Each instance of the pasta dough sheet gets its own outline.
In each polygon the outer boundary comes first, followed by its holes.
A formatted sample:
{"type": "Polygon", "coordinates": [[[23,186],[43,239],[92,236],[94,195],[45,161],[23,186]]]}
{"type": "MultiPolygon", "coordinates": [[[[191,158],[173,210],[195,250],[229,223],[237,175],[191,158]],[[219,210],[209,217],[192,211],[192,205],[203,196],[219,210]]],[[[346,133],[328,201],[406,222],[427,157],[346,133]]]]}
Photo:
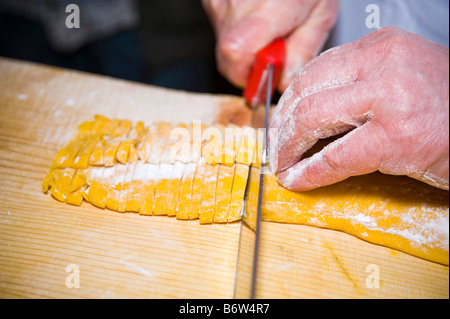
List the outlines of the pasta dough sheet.
{"type": "Polygon", "coordinates": [[[74,205],[81,205],[84,200],[100,208],[105,208],[119,212],[136,212],[143,215],[161,215],[174,216],[179,219],[199,219],[201,224],[234,222],[241,219],[245,187],[248,177],[249,167],[255,159],[256,131],[252,128],[220,125],[206,126],[199,123],[174,125],[164,122],[156,122],[146,126],[142,121],[134,124],[127,120],[111,119],[98,115],[94,120],[82,123],[76,136],[67,146],[58,152],[51,168],[42,185],[43,193],[50,192],[55,199],[74,205]]]}
{"type": "MultiPolygon", "coordinates": [[[[106,208],[120,212],[136,212],[143,215],[163,215],[174,216],[179,219],[199,219],[200,223],[226,223],[240,220],[245,206],[244,221],[253,229],[255,224],[259,174],[262,133],[247,127],[241,130],[234,126],[225,127],[221,125],[210,127],[198,124],[173,126],[164,122],[152,123],[148,126],[141,122],[134,124],[126,120],[111,120],[102,116],[96,116],[95,120],[81,124],[77,135],[66,147],[58,152],[51,168],[42,185],[43,193],[49,192],[56,200],[79,206],[84,200],[102,209],[106,208]],[[244,196],[248,177],[247,202],[244,206],[244,196]]],[[[378,172],[369,175],[351,178],[339,183],[307,192],[294,192],[283,188],[276,180],[276,176],[268,174],[265,178],[262,218],[267,221],[308,225],[342,231],[372,243],[387,246],[431,261],[449,265],[449,193],[406,177],[384,175],[378,172]]]]}
{"type": "MultiPolygon", "coordinates": [[[[385,175],[377,172],[368,175],[353,177],[339,183],[306,192],[296,192],[285,189],[277,182],[275,175],[265,174],[262,213],[262,219],[267,221],[307,225],[342,231],[372,243],[389,247],[432,261],[447,265],[449,264],[449,200],[447,191],[441,190],[407,177],[385,175]]],[[[256,215],[257,194],[259,179],[259,169],[251,166],[251,175],[249,185],[248,206],[246,222],[254,229],[256,215]]]]}

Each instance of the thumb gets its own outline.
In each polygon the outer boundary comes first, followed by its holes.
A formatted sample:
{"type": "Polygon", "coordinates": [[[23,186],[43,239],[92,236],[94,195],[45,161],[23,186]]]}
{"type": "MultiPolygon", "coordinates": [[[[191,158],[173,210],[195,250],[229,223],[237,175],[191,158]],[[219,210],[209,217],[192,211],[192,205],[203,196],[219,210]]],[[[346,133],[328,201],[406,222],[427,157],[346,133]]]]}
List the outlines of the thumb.
{"type": "Polygon", "coordinates": [[[308,158],[301,161],[295,165],[277,175],[279,183],[290,190],[299,191],[305,191],[339,182],[351,176],[364,175],[376,171],[380,166],[383,155],[383,141],[377,134],[376,126],[373,122],[369,122],[340,138],[327,146],[321,151],[308,158]]]}

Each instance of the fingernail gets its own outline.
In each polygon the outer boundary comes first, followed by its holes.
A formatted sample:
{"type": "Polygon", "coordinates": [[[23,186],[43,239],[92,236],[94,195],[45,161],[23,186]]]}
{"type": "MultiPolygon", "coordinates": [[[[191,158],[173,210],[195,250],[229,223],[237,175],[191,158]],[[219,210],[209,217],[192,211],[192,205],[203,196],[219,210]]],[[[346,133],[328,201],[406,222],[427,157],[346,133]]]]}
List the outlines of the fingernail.
{"type": "Polygon", "coordinates": [[[295,166],[290,168],[278,174],[277,177],[278,182],[284,187],[288,189],[291,189],[295,183],[297,181],[300,179],[303,172],[303,169],[301,165],[297,165],[295,166]]]}
{"type": "Polygon", "coordinates": [[[307,169],[311,163],[310,164],[311,157],[303,160],[283,171],[278,174],[277,177],[278,182],[284,187],[290,190],[297,191],[304,191],[312,189],[318,186],[311,184],[307,178],[308,174],[307,169]]]}

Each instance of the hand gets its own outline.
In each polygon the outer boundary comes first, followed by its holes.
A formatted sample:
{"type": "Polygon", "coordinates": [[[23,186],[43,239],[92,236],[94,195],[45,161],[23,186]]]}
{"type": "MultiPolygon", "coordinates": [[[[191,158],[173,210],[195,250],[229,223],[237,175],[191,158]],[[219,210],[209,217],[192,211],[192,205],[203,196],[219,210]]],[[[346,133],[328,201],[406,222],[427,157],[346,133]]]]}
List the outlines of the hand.
{"type": "Polygon", "coordinates": [[[278,181],[287,188],[300,191],[308,190],[340,181],[352,176],[366,174],[378,170],[386,174],[406,175],[443,189],[449,189],[449,49],[419,36],[388,26],[352,43],[327,51],[306,65],[280,99],[271,121],[269,136],[269,150],[271,159],[279,159],[272,162],[272,169],[278,172],[278,181]],[[302,159],[302,155],[320,139],[346,132],[352,130],[311,157],[302,159]]]}
{"type": "Polygon", "coordinates": [[[217,41],[216,57],[219,71],[232,83],[239,87],[245,87],[256,53],[276,39],[281,37],[286,39],[286,56],[285,67],[281,77],[279,87],[280,91],[284,91],[298,71],[319,52],[328,36],[328,32],[333,26],[337,17],[338,5],[338,0],[203,0],[203,5],[211,20],[216,33],[217,41]]]}

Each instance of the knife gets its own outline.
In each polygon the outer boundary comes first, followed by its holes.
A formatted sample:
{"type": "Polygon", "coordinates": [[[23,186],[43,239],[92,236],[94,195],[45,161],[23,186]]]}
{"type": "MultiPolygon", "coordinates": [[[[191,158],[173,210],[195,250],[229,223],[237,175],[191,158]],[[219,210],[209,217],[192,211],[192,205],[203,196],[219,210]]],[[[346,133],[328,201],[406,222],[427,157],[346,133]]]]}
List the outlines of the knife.
{"type": "Polygon", "coordinates": [[[250,298],[253,299],[255,298],[256,285],[259,247],[261,226],[262,205],[265,168],[267,164],[267,134],[268,120],[271,101],[271,89],[273,81],[273,73],[274,67],[272,64],[268,64],[266,71],[267,77],[266,102],[265,108],[264,125],[263,145],[262,149],[260,169],[260,178],[259,183],[258,194],[257,213],[256,218],[255,241],[253,257],[253,268],[252,272],[251,293],[250,298]]]}
{"type": "MultiPolygon", "coordinates": [[[[270,108],[272,97],[284,64],[285,54],[285,41],[282,39],[277,39],[268,46],[259,51],[256,56],[255,62],[251,71],[248,82],[243,94],[248,105],[253,109],[252,120],[252,127],[256,123],[255,118],[258,114],[256,110],[261,104],[265,103],[264,121],[264,130],[262,146],[261,162],[257,204],[256,209],[256,224],[253,243],[253,258],[248,258],[241,249],[251,240],[247,237],[253,234],[242,226],[245,221],[245,212],[250,209],[248,203],[249,181],[246,186],[243,214],[243,222],[241,222],[241,226],[236,270],[235,297],[242,297],[242,285],[238,285],[240,280],[246,280],[248,284],[249,274],[243,274],[244,270],[251,267],[250,298],[255,299],[258,260],[262,210],[264,179],[265,170],[268,163],[267,152],[267,132],[270,108]],[[252,265],[243,265],[243,263],[247,263],[252,259],[252,265]]],[[[248,182],[250,179],[251,167],[249,170],[248,182]]]]}
{"type": "Polygon", "coordinates": [[[266,97],[270,92],[270,98],[273,94],[276,86],[280,78],[285,58],[285,40],[281,39],[277,39],[269,45],[258,52],[246,86],[243,93],[244,96],[248,105],[253,109],[257,108],[261,104],[266,102],[266,97]],[[272,72],[272,82],[270,86],[267,86],[268,72],[268,66],[273,65],[272,72]]]}

